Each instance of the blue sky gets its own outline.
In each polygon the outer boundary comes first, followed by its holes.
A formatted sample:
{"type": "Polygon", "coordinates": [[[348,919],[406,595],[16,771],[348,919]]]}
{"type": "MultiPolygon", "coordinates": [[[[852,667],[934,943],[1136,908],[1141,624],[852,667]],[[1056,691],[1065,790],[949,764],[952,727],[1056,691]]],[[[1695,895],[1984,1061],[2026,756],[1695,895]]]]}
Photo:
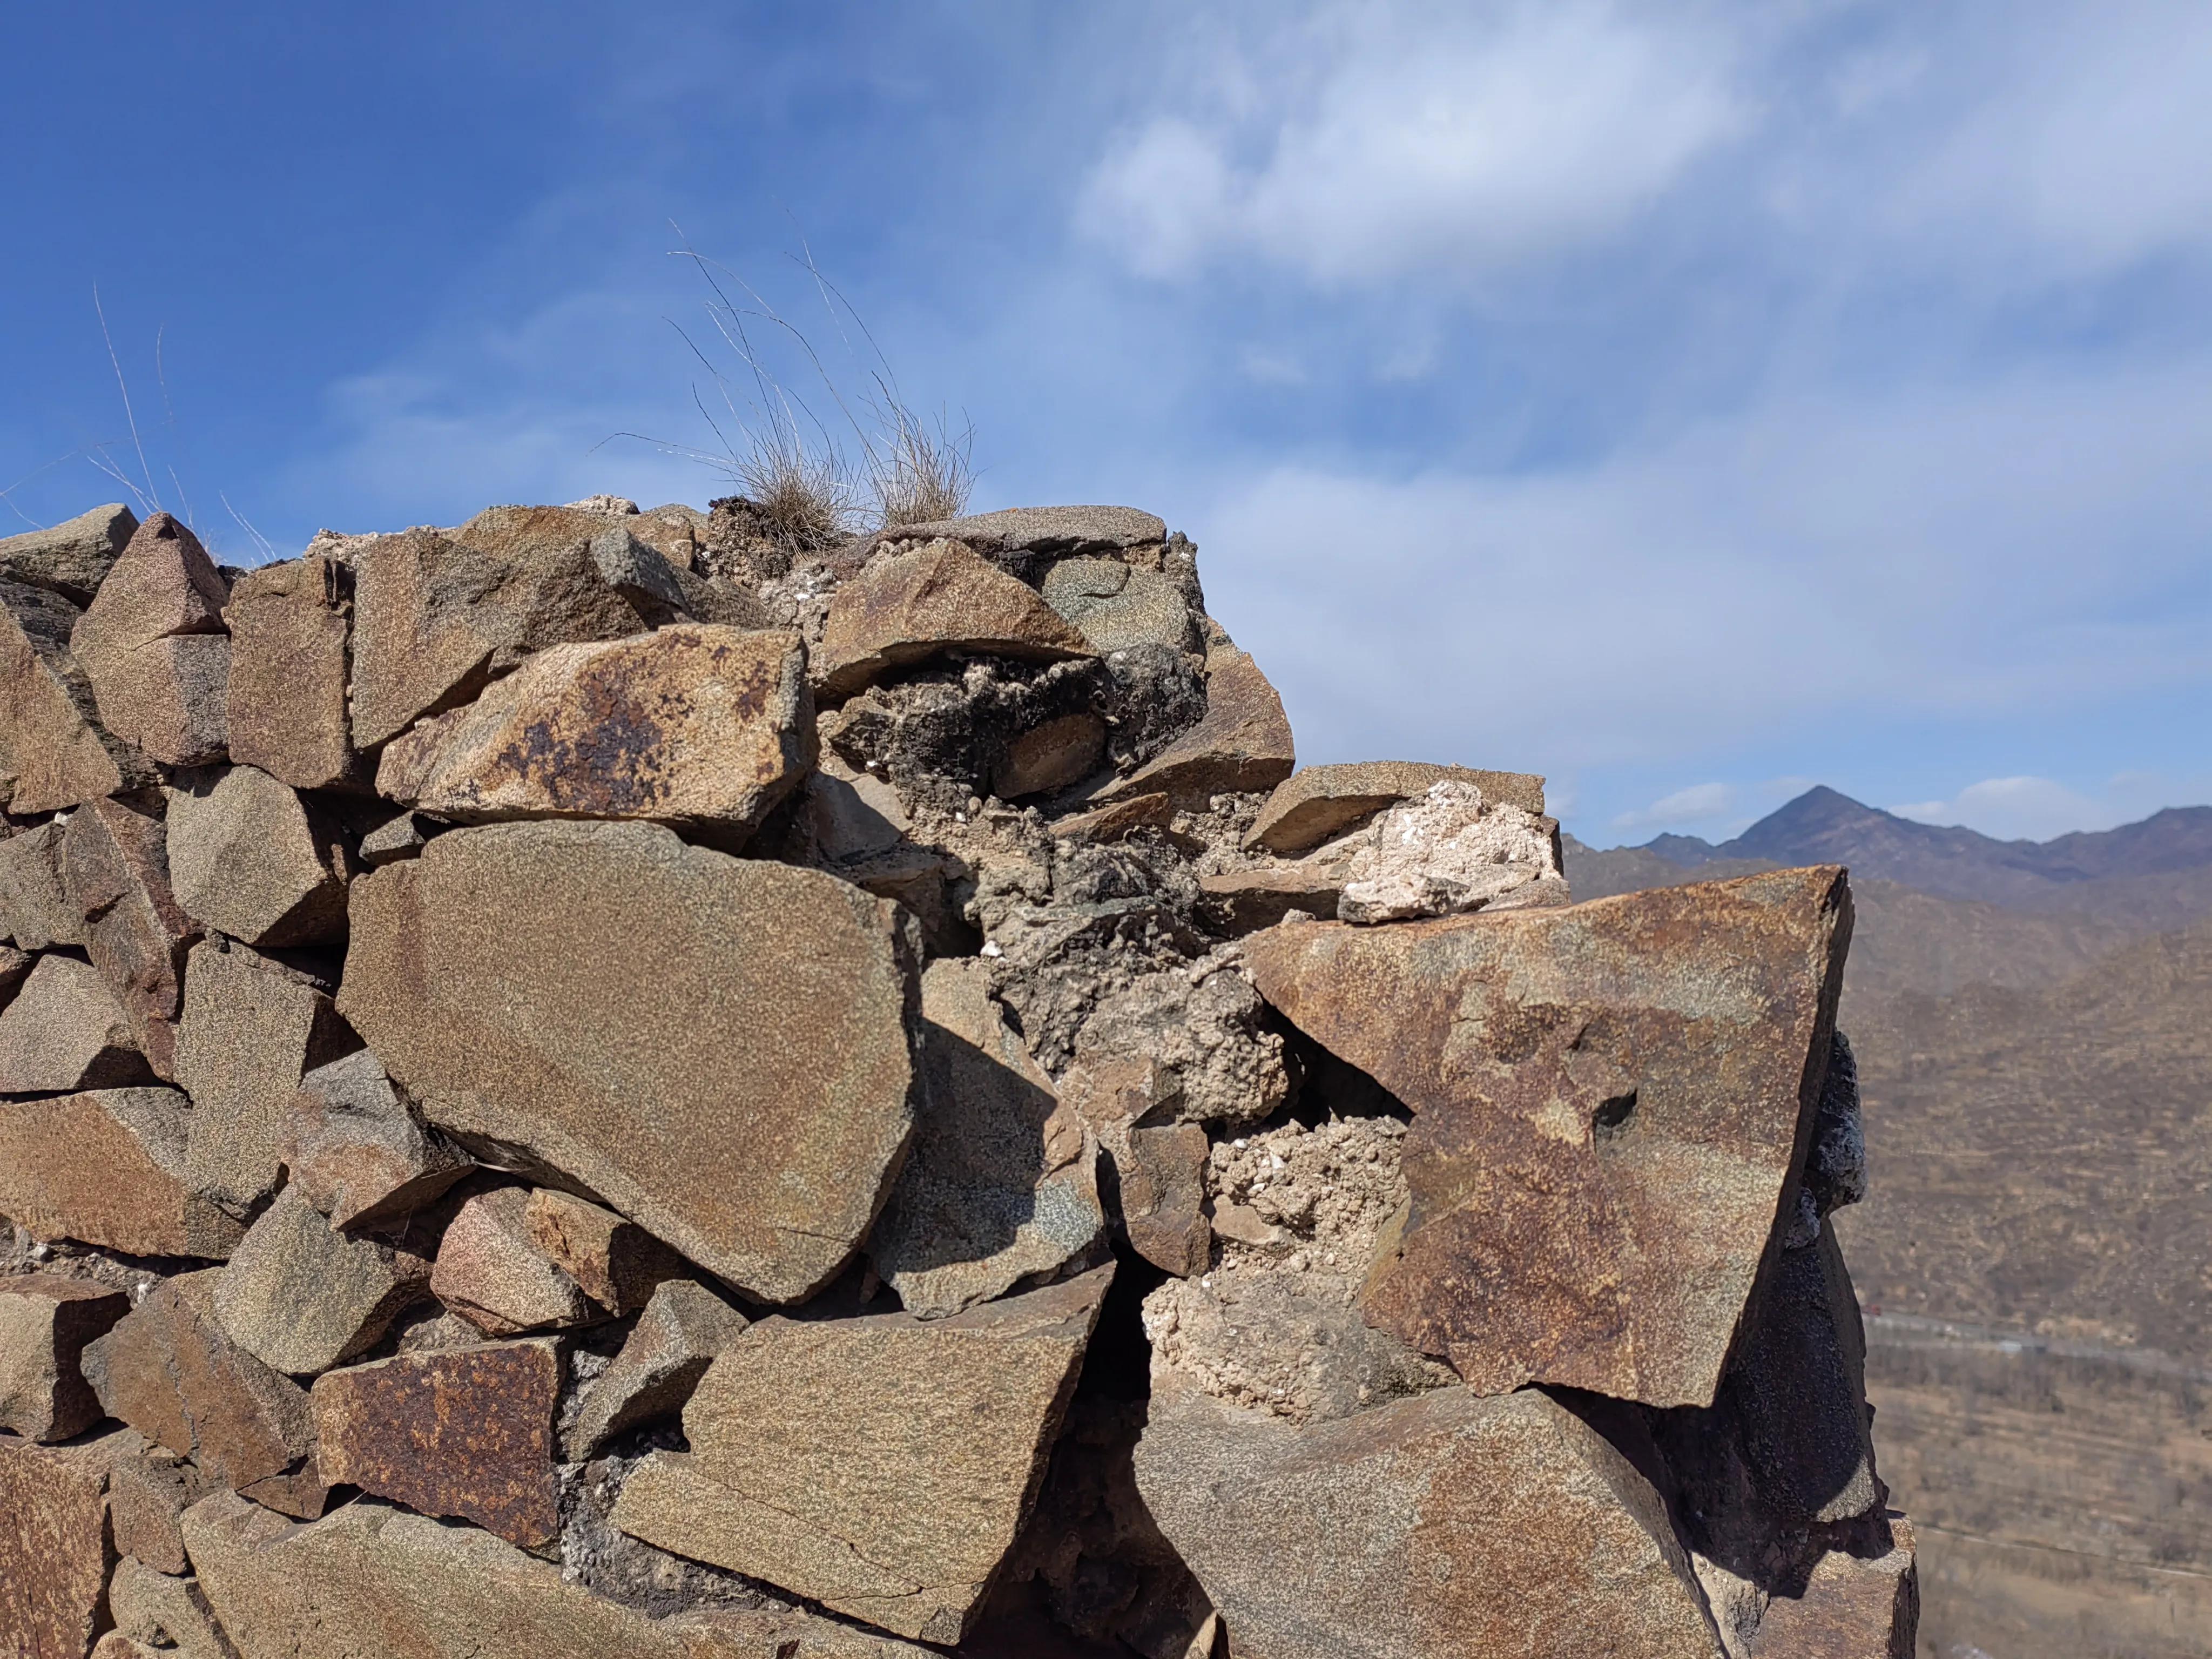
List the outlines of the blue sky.
{"type": "Polygon", "coordinates": [[[802,325],[848,388],[866,373],[790,256],[805,246],[864,316],[912,402],[974,425],[978,505],[1118,500],[1152,507],[1199,541],[1212,607],[1282,687],[1306,760],[1411,756],[1546,772],[1571,830],[1603,845],[1671,830],[1722,837],[1814,781],[1933,820],[2040,837],[2212,796],[2212,10],[2191,0],[1741,0],[1741,3],[1157,4],[472,5],[356,10],[234,6],[39,8],[12,18],[0,149],[10,222],[0,251],[0,520],[46,522],[122,493],[90,458],[141,471],[93,299],[97,286],[158,491],[235,562],[256,556],[241,519],[287,555],[315,531],[455,522],[488,502],[617,493],[702,502],[729,485],[624,432],[701,445],[704,291],[671,225],[802,325]]]}

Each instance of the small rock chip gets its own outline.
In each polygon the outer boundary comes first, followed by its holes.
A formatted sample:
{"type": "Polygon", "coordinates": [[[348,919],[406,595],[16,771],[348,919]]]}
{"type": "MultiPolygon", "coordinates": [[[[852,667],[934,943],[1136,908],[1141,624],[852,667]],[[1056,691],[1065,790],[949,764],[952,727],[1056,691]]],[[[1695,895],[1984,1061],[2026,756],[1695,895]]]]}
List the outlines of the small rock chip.
{"type": "Polygon", "coordinates": [[[689,1454],[655,1453],[640,1466],[617,1502],[615,1525],[651,1543],[746,1574],[899,1634],[947,1644],[959,1642],[984,1599],[1031,1505],[1112,1272],[1110,1267],[932,1322],[900,1314],[799,1322],[778,1316],[751,1325],[721,1351],[684,1412],[689,1454]]]}
{"type": "Polygon", "coordinates": [[[526,1231],[538,1250],[576,1282],[586,1296],[616,1316],[625,1316],[643,1309],[660,1283],[680,1275],[684,1270],[682,1259],[641,1228],[608,1210],[567,1193],[543,1188],[530,1194],[524,1212],[526,1231]]]}
{"type": "Polygon", "coordinates": [[[157,1653],[172,1655],[176,1659],[233,1659],[234,1651],[217,1630],[212,1613],[194,1578],[167,1575],[128,1555],[118,1562],[110,1584],[109,1599],[115,1634],[157,1653]]]}
{"type": "Polygon", "coordinates": [[[1174,803],[1165,792],[1130,796],[1110,804],[1052,821],[1050,828],[1054,838],[1104,842],[1118,840],[1137,829],[1147,827],[1167,828],[1174,818],[1174,803]]]}
{"type": "Polygon", "coordinates": [[[122,1088],[20,1102],[0,1102],[0,1212],[42,1239],[70,1238],[130,1255],[228,1257],[243,1229],[195,1191],[187,1181],[186,1135],[192,1112],[185,1095],[167,1088],[122,1088]]]}
{"type": "Polygon", "coordinates": [[[53,592],[80,608],[89,604],[120,553],[140,526],[129,507],[112,502],[47,528],[0,538],[0,579],[53,592]]]}
{"type": "Polygon", "coordinates": [[[210,783],[168,792],[167,846],[172,884],[180,905],[200,923],[246,944],[268,948],[294,947],[336,939],[343,934],[350,863],[338,822],[281,781],[255,768],[239,764],[210,783]]]}
{"type": "Polygon", "coordinates": [[[399,1356],[325,1374],[313,1388],[319,1465],[325,1477],[406,1504],[423,1515],[470,1520],[512,1543],[531,1547],[553,1538],[560,1525],[554,1467],[553,1424],[563,1368],[555,1343],[539,1340],[399,1356]]]}
{"type": "Polygon", "coordinates": [[[804,651],[797,635],[682,623],[633,639],[549,647],[483,691],[474,703],[422,723],[387,745],[378,769],[378,787],[386,797],[459,822],[544,817],[633,818],[679,824],[741,842],[812,766],[817,749],[804,651]]]}
{"type": "Polygon", "coordinates": [[[0,1094],[46,1094],[122,1087],[155,1080],[105,980],[91,965],[62,955],[40,957],[15,998],[0,1014],[0,1094]]]}
{"type": "Polygon", "coordinates": [[[356,786],[364,768],[353,744],[346,698],[353,573],[344,562],[326,553],[313,553],[249,571],[234,586],[225,615],[231,631],[231,662],[226,713],[228,746],[233,761],[256,768],[297,789],[356,786]]]}
{"type": "Polygon", "coordinates": [[[1079,557],[1060,560],[1046,576],[1041,591],[1048,605],[1081,632],[1095,651],[1102,654],[1155,642],[1186,652],[1197,644],[1194,620],[1179,584],[1161,572],[1134,567],[1118,559],[1079,557]]]}
{"type": "Polygon", "coordinates": [[[109,1515],[117,1551],[166,1574],[182,1575],[192,1571],[179,1528],[183,1512],[208,1492],[209,1483],[193,1462],[162,1449],[149,1449],[116,1462],[109,1486],[109,1515]]]}
{"type": "Polygon", "coordinates": [[[176,902],[169,878],[164,821],[112,799],[90,802],[71,816],[62,845],[64,890],[87,921],[87,952],[120,1005],[139,1048],[158,1077],[177,1080],[177,1025],[186,954],[203,929],[176,902]]]}
{"type": "Polygon", "coordinates": [[[1205,1170],[1210,1144],[1204,1128],[1193,1123],[1132,1128],[1127,1133],[1128,1154],[1119,1164],[1121,1210],[1129,1244],[1143,1258],[1171,1274],[1188,1278],[1205,1273],[1211,1257],[1212,1226],[1206,1212],[1205,1170]]]}
{"type": "Polygon", "coordinates": [[[292,1184],[338,1229],[366,1226],[393,1220],[434,1201],[475,1168],[472,1161],[443,1136],[422,1127],[372,1052],[362,1049],[306,1073],[291,1103],[289,1126],[280,1154],[292,1184]]]}
{"type": "Polygon", "coordinates": [[[318,1373],[356,1358],[380,1340],[400,1310],[428,1295],[429,1261],[374,1241],[340,1234],[295,1187],[287,1186],[244,1235],[216,1285],[213,1304],[217,1319],[234,1342],[274,1369],[296,1376],[318,1373]]]}
{"type": "Polygon", "coordinates": [[[1423,795],[1437,781],[1451,781],[1474,785],[1487,802],[1513,806],[1538,817],[1546,812],[1543,777],[1415,762],[1373,762],[1306,767],[1274,788],[1243,841],[1245,848],[1290,857],[1303,854],[1402,800],[1423,795]]]}
{"type": "Polygon", "coordinates": [[[68,1447],[43,1447],[27,1440],[0,1436],[0,1638],[22,1659],[70,1659],[88,1652],[104,1617],[108,1574],[115,1559],[106,1526],[106,1492],[109,1468],[144,1444],[138,1436],[125,1429],[68,1447]]]}
{"type": "Polygon", "coordinates": [[[98,1421],[102,1414],[96,1395],[80,1373],[81,1356],[86,1344],[103,1334],[129,1310],[128,1294],[101,1285],[43,1273],[0,1279],[0,1428],[34,1440],[52,1442],[70,1438],[98,1421]]]}
{"type": "Polygon", "coordinates": [[[604,1316],[579,1285],[534,1239],[530,1221],[532,1194],[526,1188],[503,1187],[468,1198],[444,1233],[430,1285],[438,1300],[489,1334],[501,1336],[592,1322],[604,1316]]]}
{"type": "Polygon", "coordinates": [[[1085,710],[1052,718],[1013,738],[992,778],[992,793],[1008,800],[1065,789],[1089,775],[1098,766],[1104,751],[1108,728],[1100,716],[1085,710]]]}
{"type": "Polygon", "coordinates": [[[1296,764],[1292,733],[1278,694],[1250,656],[1224,643],[1208,651],[1206,714],[1198,724],[1134,773],[1100,792],[1101,799],[1112,799],[1165,792],[1178,808],[1203,809],[1215,793],[1269,791],[1291,775],[1296,764]]]}
{"type": "Polygon", "coordinates": [[[611,1439],[630,1429],[681,1410],[716,1354],[748,1326],[746,1318],[703,1286],[678,1279],[659,1285],[623,1346],[605,1370],[580,1393],[574,1418],[562,1434],[564,1462],[580,1462],[595,1456],[611,1439]]]}
{"type": "Polygon", "coordinates": [[[812,671],[824,699],[842,701],[896,668],[918,664],[952,651],[1003,656],[1027,661],[1048,662],[1095,655],[1081,634],[1060,617],[1035,591],[955,540],[938,540],[913,552],[878,559],[838,590],[830,604],[812,671]]]}
{"type": "Polygon", "coordinates": [[[0,937],[8,937],[26,951],[42,951],[55,945],[82,946],[86,939],[84,916],[69,900],[62,881],[62,847],[66,824],[53,819],[0,842],[0,937]]]}
{"type": "Polygon", "coordinates": [[[434,831],[433,821],[412,811],[401,811],[362,836],[357,851],[362,862],[372,868],[418,856],[434,831]]]}
{"type": "Polygon", "coordinates": [[[0,578],[0,807],[21,816],[63,810],[152,781],[154,769],[137,751],[112,736],[99,722],[92,688],[67,645],[80,611],[58,594],[0,578]]]}

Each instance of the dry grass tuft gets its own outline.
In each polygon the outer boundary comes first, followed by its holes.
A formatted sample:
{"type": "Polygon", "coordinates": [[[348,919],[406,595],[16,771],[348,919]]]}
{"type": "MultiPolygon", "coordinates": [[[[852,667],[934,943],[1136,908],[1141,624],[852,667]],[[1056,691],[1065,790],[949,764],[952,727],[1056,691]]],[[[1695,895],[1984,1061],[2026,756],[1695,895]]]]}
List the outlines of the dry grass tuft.
{"type": "Polygon", "coordinates": [[[726,469],[769,537],[791,551],[811,552],[836,545],[860,529],[860,517],[848,471],[832,450],[806,447],[791,431],[766,430],[751,434],[745,450],[731,454],[726,469]]]}
{"type": "Polygon", "coordinates": [[[876,502],[878,528],[886,529],[957,518],[964,512],[972,488],[972,426],[955,434],[941,414],[933,428],[886,392],[875,404],[882,433],[880,443],[871,447],[870,482],[876,502]]]}

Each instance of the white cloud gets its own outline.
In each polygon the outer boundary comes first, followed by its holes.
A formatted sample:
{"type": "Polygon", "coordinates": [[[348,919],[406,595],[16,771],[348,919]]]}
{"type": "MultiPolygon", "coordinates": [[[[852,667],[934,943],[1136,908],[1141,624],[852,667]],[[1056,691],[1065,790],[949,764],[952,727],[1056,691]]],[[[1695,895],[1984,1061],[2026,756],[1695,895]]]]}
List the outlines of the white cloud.
{"type": "Polygon", "coordinates": [[[1966,827],[2000,839],[2043,841],[2076,830],[2108,829],[2125,820],[2125,815],[2109,803],[2093,799],[2051,779],[2034,775],[1987,779],[1965,787],[1952,799],[1906,804],[1890,808],[1897,816],[1938,825],[1966,827]]]}
{"type": "Polygon", "coordinates": [[[1733,786],[1721,782],[1708,782],[1676,790],[1644,808],[1617,815],[1611,823],[1613,830],[1625,833],[1643,830],[1679,830],[1692,826],[1708,825],[1735,815],[1738,793],[1733,786]]]}

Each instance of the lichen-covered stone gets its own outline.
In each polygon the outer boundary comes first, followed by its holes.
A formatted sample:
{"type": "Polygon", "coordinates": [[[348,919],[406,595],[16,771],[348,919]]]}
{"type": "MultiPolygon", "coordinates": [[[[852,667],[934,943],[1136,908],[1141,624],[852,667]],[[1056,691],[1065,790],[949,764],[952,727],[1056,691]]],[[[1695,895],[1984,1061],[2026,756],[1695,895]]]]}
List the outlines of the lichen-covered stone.
{"type": "Polygon", "coordinates": [[[1196,626],[1181,586],[1168,575],[1114,558],[1077,557],[1061,560],[1047,574],[1042,586],[1042,598],[1064,618],[1076,626],[1094,649],[1103,654],[1147,644],[1165,645],[1181,652],[1196,645],[1196,626]]]}
{"type": "Polygon", "coordinates": [[[227,1257],[242,1233],[240,1225],[205,1199],[188,1180],[187,1136],[191,1111],[185,1097],[174,1090],[149,1087],[112,1089],[22,1101],[0,1101],[0,1211],[40,1238],[70,1238],[130,1255],[227,1257]]]}

